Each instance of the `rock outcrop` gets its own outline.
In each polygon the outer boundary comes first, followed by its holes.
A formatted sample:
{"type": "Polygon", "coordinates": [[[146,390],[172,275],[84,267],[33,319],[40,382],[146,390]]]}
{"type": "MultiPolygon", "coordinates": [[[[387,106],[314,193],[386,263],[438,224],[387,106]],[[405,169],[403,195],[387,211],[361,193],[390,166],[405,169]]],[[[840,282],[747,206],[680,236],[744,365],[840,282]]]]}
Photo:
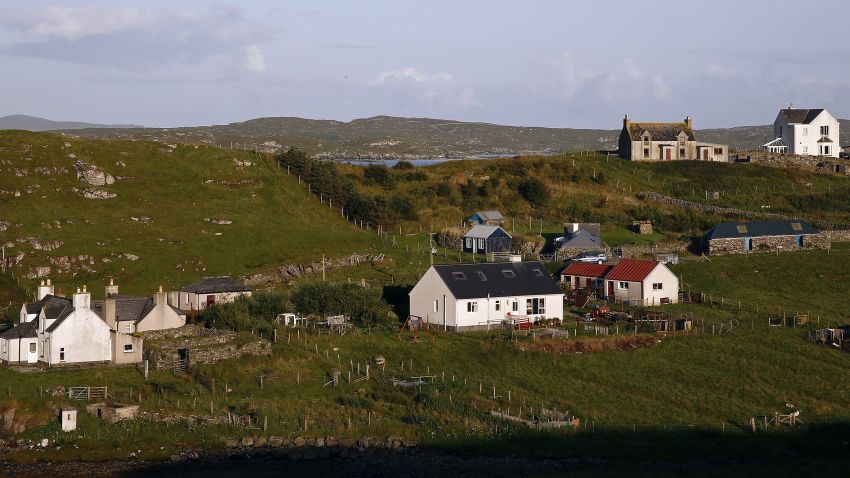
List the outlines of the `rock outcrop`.
{"type": "Polygon", "coordinates": [[[83,181],[93,186],[112,185],[115,181],[114,177],[96,167],[81,160],[75,160],[75,167],[78,179],[83,181]]]}

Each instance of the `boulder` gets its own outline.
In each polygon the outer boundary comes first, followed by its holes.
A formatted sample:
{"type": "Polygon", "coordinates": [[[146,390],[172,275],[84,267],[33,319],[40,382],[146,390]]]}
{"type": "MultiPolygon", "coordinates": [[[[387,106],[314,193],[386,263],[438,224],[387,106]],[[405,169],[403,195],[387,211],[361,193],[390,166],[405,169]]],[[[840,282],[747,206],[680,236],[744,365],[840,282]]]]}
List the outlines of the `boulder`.
{"type": "Polygon", "coordinates": [[[249,447],[253,446],[254,442],[254,438],[250,436],[246,436],[242,438],[241,443],[243,447],[249,447]]]}
{"type": "Polygon", "coordinates": [[[332,436],[328,436],[324,439],[325,445],[325,446],[332,447],[333,447],[337,446],[338,442],[336,438],[332,436]]]}
{"type": "Polygon", "coordinates": [[[275,447],[275,448],[283,446],[284,441],[281,437],[271,436],[268,440],[268,445],[271,447],[275,447]]]}
{"type": "Polygon", "coordinates": [[[268,443],[268,439],[263,436],[259,436],[254,442],[253,446],[258,448],[266,446],[268,443]]]}
{"type": "Polygon", "coordinates": [[[307,442],[306,441],[303,437],[299,436],[293,440],[293,445],[300,448],[305,446],[307,442]]]}

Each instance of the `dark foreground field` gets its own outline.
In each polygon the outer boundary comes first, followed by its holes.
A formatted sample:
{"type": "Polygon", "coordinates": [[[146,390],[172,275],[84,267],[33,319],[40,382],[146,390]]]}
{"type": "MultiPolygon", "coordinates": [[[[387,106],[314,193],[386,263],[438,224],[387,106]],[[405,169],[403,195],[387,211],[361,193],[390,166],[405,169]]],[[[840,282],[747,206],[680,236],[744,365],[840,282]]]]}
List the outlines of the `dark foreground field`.
{"type": "Polygon", "coordinates": [[[404,452],[371,449],[355,452],[356,458],[339,456],[339,448],[317,453],[300,449],[264,450],[202,456],[198,459],[171,463],[159,463],[126,461],[51,463],[36,463],[25,465],[0,464],[0,475],[11,477],[85,476],[158,477],[182,476],[191,477],[221,476],[226,477],[249,476],[256,478],[279,476],[353,476],[370,477],[393,476],[430,477],[437,475],[474,477],[497,476],[553,477],[558,476],[814,476],[844,476],[850,463],[850,425],[841,423],[807,428],[803,431],[763,433],[756,435],[726,434],[696,430],[626,433],[590,432],[564,436],[543,435],[514,436],[506,440],[453,445],[445,448],[420,448],[404,452]]]}

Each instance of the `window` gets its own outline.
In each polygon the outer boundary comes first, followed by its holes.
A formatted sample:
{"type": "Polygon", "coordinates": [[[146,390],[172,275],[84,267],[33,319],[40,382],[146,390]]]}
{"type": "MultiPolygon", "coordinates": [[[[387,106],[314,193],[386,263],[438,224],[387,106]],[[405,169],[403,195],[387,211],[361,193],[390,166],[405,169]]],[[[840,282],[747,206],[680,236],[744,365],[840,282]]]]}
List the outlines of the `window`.
{"type": "Polygon", "coordinates": [[[514,272],[511,270],[503,270],[500,272],[502,272],[505,278],[514,278],[516,277],[514,272]]]}
{"type": "Polygon", "coordinates": [[[65,361],[65,348],[60,348],[59,356],[59,360],[61,361],[65,361]]]}
{"type": "Polygon", "coordinates": [[[512,304],[512,311],[514,312],[518,312],[518,301],[514,301],[512,304]]]}
{"type": "Polygon", "coordinates": [[[465,241],[465,246],[467,249],[471,249],[473,246],[473,239],[471,238],[466,238],[465,241]]]}
{"type": "Polygon", "coordinates": [[[643,151],[643,157],[645,158],[649,158],[649,154],[650,152],[649,148],[644,148],[643,151]]]}
{"type": "Polygon", "coordinates": [[[440,300],[436,299],[434,301],[434,306],[433,311],[435,312],[439,312],[439,301],[440,300]]]}
{"type": "Polygon", "coordinates": [[[479,238],[478,241],[478,248],[480,249],[484,249],[485,247],[485,239],[483,238],[479,238]]]}
{"type": "Polygon", "coordinates": [[[803,128],[802,133],[803,136],[807,136],[808,134],[808,130],[807,128],[803,128]]]}
{"type": "Polygon", "coordinates": [[[481,271],[476,271],[476,274],[481,281],[487,281],[487,278],[485,274],[481,271]]]}
{"type": "Polygon", "coordinates": [[[808,153],[808,148],[807,146],[803,146],[803,153],[808,153]]]}
{"type": "Polygon", "coordinates": [[[131,334],[129,333],[133,333],[133,325],[134,324],[130,323],[126,325],[126,333],[131,334]]]}
{"type": "Polygon", "coordinates": [[[663,283],[653,283],[652,285],[652,289],[655,290],[663,290],[663,283]]]}
{"type": "Polygon", "coordinates": [[[714,154],[717,155],[722,155],[723,153],[723,148],[721,147],[717,147],[719,148],[714,148],[714,154]]]}
{"type": "Polygon", "coordinates": [[[736,229],[739,234],[745,234],[748,232],[747,227],[746,225],[738,225],[737,224],[736,229]]]}
{"type": "Polygon", "coordinates": [[[823,154],[825,155],[829,155],[830,153],[830,147],[828,146],[824,146],[823,149],[823,154]]]}
{"type": "Polygon", "coordinates": [[[501,310],[501,302],[500,300],[496,300],[495,303],[495,311],[497,311],[497,312],[501,310]]]}
{"type": "Polygon", "coordinates": [[[821,126],[820,129],[820,134],[823,136],[828,136],[829,134],[829,126],[821,126]]]}
{"type": "Polygon", "coordinates": [[[621,290],[628,290],[629,288],[629,283],[625,281],[622,281],[618,282],[618,288],[621,290]]]}
{"type": "Polygon", "coordinates": [[[545,298],[530,298],[526,300],[526,314],[529,315],[545,314],[545,298]]]}
{"type": "Polygon", "coordinates": [[[803,228],[802,227],[801,223],[797,222],[792,222],[794,223],[791,223],[792,230],[797,231],[802,231],[803,228]]]}
{"type": "Polygon", "coordinates": [[[543,272],[539,269],[536,268],[532,270],[533,274],[537,277],[543,277],[543,272]]]}
{"type": "Polygon", "coordinates": [[[133,344],[124,344],[123,349],[124,352],[127,353],[131,353],[134,351],[133,344]]]}
{"type": "Polygon", "coordinates": [[[686,154],[686,150],[684,148],[680,148],[679,153],[680,158],[684,158],[686,154]]]}
{"type": "Polygon", "coordinates": [[[477,301],[468,301],[467,304],[467,311],[471,313],[479,311],[478,310],[478,305],[477,301]]]}
{"type": "Polygon", "coordinates": [[[466,280],[467,277],[466,276],[464,272],[452,272],[452,276],[457,280],[466,280]]]}
{"type": "Polygon", "coordinates": [[[679,143],[680,146],[684,146],[685,144],[685,138],[680,136],[679,143]]]}
{"type": "Polygon", "coordinates": [[[646,145],[648,145],[650,141],[650,137],[648,136],[644,136],[643,139],[643,143],[646,145]]]}
{"type": "MultiPolygon", "coordinates": [[[[33,342],[29,344],[29,352],[31,353],[35,353],[36,351],[37,344],[33,342]]],[[[5,341],[4,344],[5,346],[5,341]]]]}

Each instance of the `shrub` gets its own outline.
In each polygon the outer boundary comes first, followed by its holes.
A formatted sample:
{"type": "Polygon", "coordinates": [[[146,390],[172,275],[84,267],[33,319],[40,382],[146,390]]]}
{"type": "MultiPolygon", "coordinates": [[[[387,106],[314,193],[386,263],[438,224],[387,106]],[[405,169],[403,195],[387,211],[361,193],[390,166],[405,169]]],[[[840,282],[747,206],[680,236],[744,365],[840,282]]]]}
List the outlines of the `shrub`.
{"type": "Polygon", "coordinates": [[[534,207],[539,207],[545,205],[549,200],[550,195],[548,189],[544,183],[537,179],[528,179],[519,183],[517,189],[521,196],[530,204],[534,207]]]}
{"type": "Polygon", "coordinates": [[[413,164],[407,161],[399,160],[393,167],[393,169],[400,170],[411,170],[415,168],[413,164]]]}
{"type": "Polygon", "coordinates": [[[367,183],[370,183],[380,185],[386,188],[391,188],[393,185],[393,179],[388,168],[384,165],[380,164],[369,164],[364,170],[364,178],[367,183]]]}

